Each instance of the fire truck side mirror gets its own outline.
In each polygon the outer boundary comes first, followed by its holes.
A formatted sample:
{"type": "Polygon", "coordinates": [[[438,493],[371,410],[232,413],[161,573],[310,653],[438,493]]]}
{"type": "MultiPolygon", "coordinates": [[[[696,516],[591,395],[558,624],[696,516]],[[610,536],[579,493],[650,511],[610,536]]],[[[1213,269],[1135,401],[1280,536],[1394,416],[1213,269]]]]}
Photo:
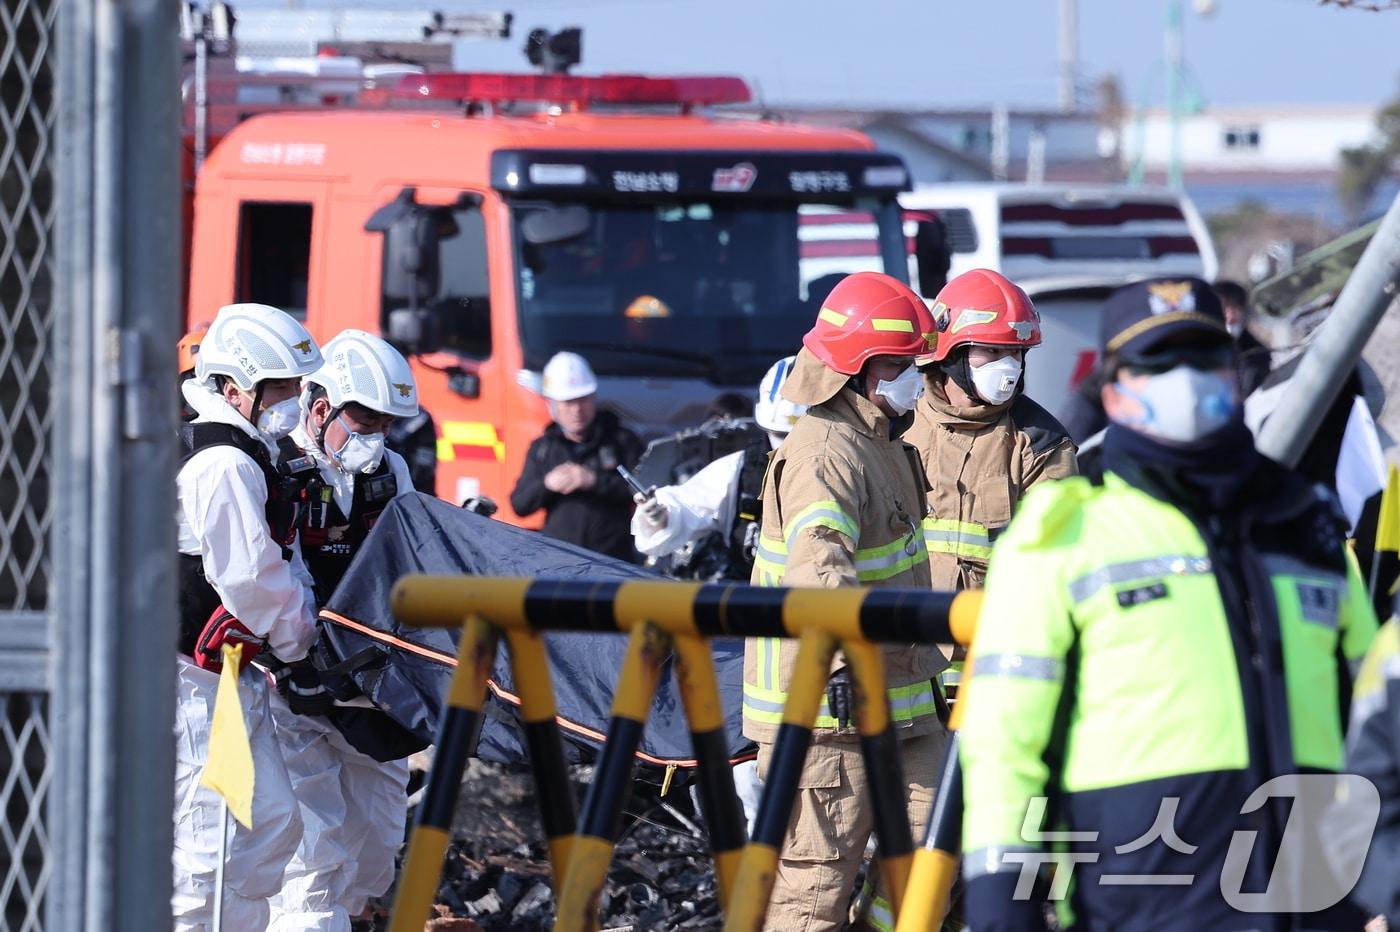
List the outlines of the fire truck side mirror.
{"type": "Polygon", "coordinates": [[[366,231],[383,233],[382,297],[384,310],[382,329],[385,338],[408,354],[430,353],[438,350],[440,330],[433,305],[440,289],[439,242],[442,231],[441,211],[416,204],[413,188],[405,188],[395,200],[376,210],[365,225],[366,231]]]}
{"type": "Polygon", "coordinates": [[[390,301],[406,301],[412,303],[431,301],[439,291],[440,283],[438,222],[431,211],[419,208],[411,211],[391,223],[384,234],[384,257],[383,294],[390,301]]]}
{"type": "Polygon", "coordinates": [[[421,308],[395,308],[386,314],[383,330],[383,338],[407,355],[425,354],[435,352],[440,348],[440,336],[437,319],[432,311],[421,308]]]}

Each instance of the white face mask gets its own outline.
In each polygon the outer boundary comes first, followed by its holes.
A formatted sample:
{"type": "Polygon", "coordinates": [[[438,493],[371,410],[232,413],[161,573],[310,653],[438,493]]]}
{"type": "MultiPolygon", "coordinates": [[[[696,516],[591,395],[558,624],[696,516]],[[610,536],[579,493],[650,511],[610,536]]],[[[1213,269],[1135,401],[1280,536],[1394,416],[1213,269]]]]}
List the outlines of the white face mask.
{"type": "Polygon", "coordinates": [[[386,437],[384,433],[360,434],[352,430],[342,417],[337,419],[348,436],[346,442],[336,451],[327,450],[326,452],[342,471],[350,474],[372,471],[377,468],[382,459],[385,447],[386,437]]]}
{"type": "Polygon", "coordinates": [[[270,440],[275,441],[288,436],[297,425],[300,415],[299,398],[293,397],[264,408],[259,415],[257,425],[258,432],[270,440]]]}
{"type": "Polygon", "coordinates": [[[1191,443],[1222,428],[1234,418],[1239,408],[1234,383],[1216,373],[1199,370],[1183,364],[1161,374],[1151,376],[1140,390],[1131,390],[1119,382],[1115,385],[1123,394],[1139,402],[1145,413],[1139,418],[1118,420],[1123,425],[1157,439],[1177,443],[1191,443]]]}
{"type": "Polygon", "coordinates": [[[1020,381],[1023,369],[1022,361],[1014,356],[1006,356],[979,366],[970,366],[971,378],[978,395],[989,404],[996,405],[1002,404],[1012,397],[1020,381]]]}
{"type": "Polygon", "coordinates": [[[1243,335],[1245,328],[1244,320],[1238,320],[1233,322],[1228,322],[1226,325],[1227,330],[1232,337],[1237,340],[1243,335]]]}
{"type": "Polygon", "coordinates": [[[898,415],[902,415],[913,409],[924,390],[925,383],[916,366],[910,365],[893,380],[878,380],[875,393],[885,398],[898,415]]]}

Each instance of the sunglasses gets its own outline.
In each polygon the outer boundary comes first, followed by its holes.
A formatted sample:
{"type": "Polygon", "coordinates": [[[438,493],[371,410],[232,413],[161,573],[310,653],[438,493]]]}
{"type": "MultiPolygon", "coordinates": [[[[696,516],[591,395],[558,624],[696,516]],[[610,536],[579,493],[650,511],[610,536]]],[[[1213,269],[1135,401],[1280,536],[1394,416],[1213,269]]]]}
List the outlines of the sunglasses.
{"type": "Polygon", "coordinates": [[[1121,360],[1121,366],[1134,374],[1158,375],[1184,365],[1202,371],[1209,371],[1234,368],[1235,356],[1233,347],[1226,345],[1206,348],[1181,347],[1121,360]]]}

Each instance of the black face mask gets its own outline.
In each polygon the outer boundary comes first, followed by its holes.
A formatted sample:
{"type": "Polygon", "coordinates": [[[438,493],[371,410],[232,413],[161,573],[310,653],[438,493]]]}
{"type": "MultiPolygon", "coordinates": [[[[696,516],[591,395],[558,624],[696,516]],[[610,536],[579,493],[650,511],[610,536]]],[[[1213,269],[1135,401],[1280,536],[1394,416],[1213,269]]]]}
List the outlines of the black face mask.
{"type": "Polygon", "coordinates": [[[980,401],[984,401],[978,392],[972,379],[971,368],[968,359],[969,355],[966,349],[961,349],[952,358],[948,358],[937,364],[936,368],[971,398],[980,401]]]}

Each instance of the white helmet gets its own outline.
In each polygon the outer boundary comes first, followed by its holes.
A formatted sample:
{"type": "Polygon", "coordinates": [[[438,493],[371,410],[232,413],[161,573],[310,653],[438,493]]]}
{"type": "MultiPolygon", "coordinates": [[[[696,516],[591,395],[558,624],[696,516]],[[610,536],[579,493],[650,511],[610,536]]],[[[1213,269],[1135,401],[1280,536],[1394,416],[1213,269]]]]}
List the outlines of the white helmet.
{"type": "Polygon", "coordinates": [[[595,394],[598,387],[596,376],[583,356],[570,352],[559,352],[548,361],[542,372],[542,393],[545,398],[554,401],[569,401],[595,394]]]}
{"type": "Polygon", "coordinates": [[[224,306],[218,312],[201,344],[196,360],[196,379],[210,383],[215,375],[226,375],[242,390],[251,392],[260,381],[305,377],[321,366],[322,356],[314,340],[303,325],[285,312],[264,304],[244,303],[224,306]]]}
{"type": "Polygon", "coordinates": [[[786,434],[791,431],[793,425],[807,410],[808,406],[790,401],[781,395],[782,386],[792,371],[796,357],[790,356],[779,360],[772,365],[761,380],[754,416],[758,426],[773,433],[786,434]]]}
{"type": "Polygon", "coordinates": [[[379,337],[360,330],[348,329],[336,335],[322,350],[326,363],[307,378],[307,382],[323,386],[331,406],[339,409],[352,401],[373,411],[398,417],[412,417],[419,413],[418,395],[414,378],[407,360],[388,343],[379,337]]]}

